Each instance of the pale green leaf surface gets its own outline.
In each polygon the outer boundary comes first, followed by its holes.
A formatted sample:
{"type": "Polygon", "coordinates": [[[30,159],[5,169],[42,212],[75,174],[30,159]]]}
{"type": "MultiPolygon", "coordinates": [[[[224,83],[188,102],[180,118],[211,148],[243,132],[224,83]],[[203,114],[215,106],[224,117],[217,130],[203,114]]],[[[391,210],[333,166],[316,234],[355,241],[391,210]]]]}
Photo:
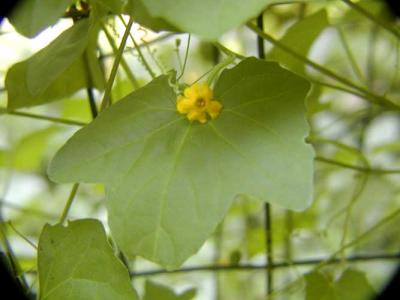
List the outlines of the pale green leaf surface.
{"type": "Polygon", "coordinates": [[[98,89],[102,89],[104,84],[100,68],[95,56],[95,50],[88,42],[96,39],[92,36],[97,36],[97,32],[89,25],[89,21],[84,20],[77,23],[69,29],[64,32],[49,45],[26,60],[13,65],[7,72],[5,83],[8,94],[8,109],[14,109],[37,105],[60,99],[67,96],[88,85],[87,70],[91,71],[92,85],[98,89]],[[87,47],[87,52],[88,62],[86,65],[83,59],[83,53],[87,47]]]}
{"type": "Polygon", "coordinates": [[[49,26],[55,24],[62,15],[63,15],[67,8],[72,2],[71,0],[25,0],[19,2],[9,18],[10,23],[12,24],[19,33],[28,37],[33,37],[49,26]]]}
{"type": "MultiPolygon", "coordinates": [[[[296,52],[306,57],[311,47],[316,39],[324,29],[326,29],[329,24],[326,11],[325,10],[321,10],[299,21],[290,27],[285,34],[280,40],[280,42],[296,50],[296,52]]],[[[267,55],[267,59],[275,60],[282,64],[291,70],[298,73],[304,73],[305,64],[278,47],[274,47],[267,55]]]]}
{"type": "Polygon", "coordinates": [[[137,296],[131,285],[128,271],[116,257],[108,241],[103,227],[99,221],[92,219],[85,219],[69,222],[67,227],[60,225],[46,225],[40,237],[38,253],[38,264],[40,291],[40,300],[136,300],[137,296]]]}
{"type": "Polygon", "coordinates": [[[306,300],[368,300],[373,298],[374,292],[368,281],[364,272],[352,269],[347,269],[338,280],[334,281],[325,274],[318,271],[314,271],[305,275],[306,287],[306,300]]]}
{"type": "Polygon", "coordinates": [[[105,13],[109,12],[117,14],[121,13],[126,4],[128,0],[92,0],[94,4],[102,6],[101,7],[101,8],[104,12],[105,13]]]}
{"type": "Polygon", "coordinates": [[[49,140],[59,130],[55,127],[50,127],[48,128],[42,129],[34,132],[26,136],[19,141],[12,150],[13,151],[0,152],[0,166],[9,167],[16,170],[25,171],[40,171],[40,167],[42,166],[43,157],[46,149],[47,149],[49,140]]]}
{"type": "Polygon", "coordinates": [[[314,272],[309,273],[304,276],[306,284],[306,290],[305,288],[306,296],[306,300],[336,300],[334,293],[333,285],[328,277],[324,274],[315,270],[314,272]]]}
{"type": "Polygon", "coordinates": [[[156,30],[166,29],[169,30],[174,27],[182,31],[196,34],[207,39],[213,40],[218,39],[220,35],[233,28],[241,25],[251,18],[255,17],[265,9],[270,4],[278,1],[276,0],[247,0],[245,3],[240,0],[157,0],[131,0],[132,4],[132,12],[137,18],[139,22],[144,22],[144,25],[156,30]],[[140,12],[134,12],[138,6],[140,12]]]}
{"type": "Polygon", "coordinates": [[[374,291],[367,279],[365,273],[357,270],[351,269],[347,269],[342,275],[340,279],[335,283],[335,289],[337,297],[337,300],[369,300],[374,299],[374,291]]]}
{"type": "Polygon", "coordinates": [[[55,78],[71,65],[83,52],[86,48],[90,24],[88,20],[81,20],[65,31],[47,46],[28,60],[26,79],[28,90],[33,96],[36,96],[44,91],[51,83],[53,78],[55,78]]]}
{"type": "Polygon", "coordinates": [[[89,125],[76,133],[58,153],[50,165],[49,174],[52,179],[59,182],[81,181],[86,182],[103,182],[107,188],[107,203],[110,227],[117,242],[130,257],[139,254],[168,268],[177,267],[198,249],[220,221],[237,194],[245,194],[291,209],[302,210],[309,206],[312,196],[313,150],[303,142],[309,130],[304,117],[304,98],[310,88],[307,81],[283,69],[277,64],[248,58],[234,68],[223,72],[215,87],[215,97],[223,103],[224,109],[218,118],[204,125],[197,123],[192,124],[175,110],[175,95],[165,76],[159,77],[143,88],[127,96],[103,113],[89,125]]]}
{"type": "Polygon", "coordinates": [[[180,294],[175,293],[173,290],[168,287],[148,280],[145,284],[145,293],[143,299],[144,300],[190,300],[194,298],[196,294],[196,290],[195,289],[191,289],[187,290],[180,294]]]}

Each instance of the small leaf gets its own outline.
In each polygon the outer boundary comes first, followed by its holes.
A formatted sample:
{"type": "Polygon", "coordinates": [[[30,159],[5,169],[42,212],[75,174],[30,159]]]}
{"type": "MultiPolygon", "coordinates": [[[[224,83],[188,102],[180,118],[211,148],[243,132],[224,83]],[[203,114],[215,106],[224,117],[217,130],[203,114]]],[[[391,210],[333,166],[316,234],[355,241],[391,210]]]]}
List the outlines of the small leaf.
{"type": "Polygon", "coordinates": [[[87,219],[70,222],[66,228],[59,224],[53,226],[46,224],[40,237],[38,255],[38,264],[40,291],[40,300],[123,300],[136,300],[137,296],[131,285],[128,271],[115,256],[112,249],[107,240],[105,232],[100,222],[96,220],[87,219]]]}
{"type": "Polygon", "coordinates": [[[70,0],[25,0],[19,2],[9,18],[10,23],[12,24],[19,33],[28,37],[33,37],[49,26],[55,24],[64,13],[68,6],[73,2],[70,0]]]}
{"type": "Polygon", "coordinates": [[[318,271],[314,271],[305,275],[306,287],[306,300],[336,300],[333,287],[330,281],[326,276],[326,275],[318,271]]]}
{"type": "Polygon", "coordinates": [[[47,148],[49,140],[59,130],[55,127],[51,127],[43,129],[34,132],[22,138],[12,150],[13,151],[0,151],[0,166],[10,167],[13,169],[21,171],[39,171],[42,164],[43,158],[44,153],[47,148]]]}
{"type": "Polygon", "coordinates": [[[351,269],[347,269],[338,280],[334,281],[319,271],[314,271],[305,275],[306,285],[306,300],[367,300],[373,298],[374,292],[369,283],[364,272],[351,269]]]}
{"type": "Polygon", "coordinates": [[[137,21],[154,30],[170,30],[174,28],[181,31],[197,34],[204,38],[214,40],[219,38],[221,34],[237,26],[241,25],[251,18],[255,17],[265,9],[269,5],[279,0],[246,0],[245,6],[241,0],[156,0],[131,0],[128,12],[134,15],[137,21]]]}
{"type": "MultiPolygon", "coordinates": [[[[321,10],[299,21],[290,27],[285,34],[280,40],[280,42],[292,48],[295,48],[297,53],[307,57],[309,51],[315,40],[320,34],[329,24],[326,11],[325,10],[321,10]]],[[[298,73],[304,73],[305,64],[291,55],[277,47],[274,47],[267,56],[267,59],[275,60],[282,64],[291,70],[298,73]]]]}
{"type": "Polygon", "coordinates": [[[109,222],[114,238],[128,256],[141,255],[168,268],[175,268],[196,252],[221,220],[237,194],[245,194],[289,209],[302,210],[309,206],[312,198],[313,168],[313,150],[303,141],[309,129],[305,120],[304,98],[309,88],[308,82],[273,63],[248,58],[234,68],[223,72],[215,88],[215,98],[224,104],[224,108],[218,118],[205,124],[192,123],[177,113],[175,106],[176,96],[166,76],[162,76],[124,98],[104,112],[89,125],[77,132],[57,154],[49,168],[49,177],[58,182],[101,182],[106,185],[109,222]]]}
{"type": "Polygon", "coordinates": [[[173,290],[167,287],[151,281],[147,280],[145,284],[145,294],[143,300],[189,300],[194,298],[196,294],[196,290],[195,289],[191,289],[187,290],[180,294],[176,294],[173,290]]]}
{"type": "Polygon", "coordinates": [[[26,60],[18,63],[14,65],[8,70],[5,83],[8,94],[8,109],[15,109],[24,107],[37,105],[60,99],[69,95],[83,87],[88,86],[87,71],[89,67],[92,78],[92,85],[101,90],[103,86],[102,77],[98,75],[101,71],[95,56],[95,51],[89,42],[94,40],[93,36],[97,37],[97,31],[90,25],[88,20],[82,20],[64,32],[46,47],[26,60]],[[83,52],[87,49],[89,64],[87,66],[83,59],[83,52]]]}
{"type": "Polygon", "coordinates": [[[38,52],[28,61],[26,78],[28,90],[32,96],[36,96],[44,91],[50,84],[54,78],[61,74],[65,70],[75,61],[77,57],[81,55],[86,48],[89,29],[89,24],[88,20],[84,20],[77,23],[69,29],[65,31],[45,48],[38,52]]]}
{"type": "Polygon", "coordinates": [[[335,289],[337,297],[337,300],[367,300],[374,299],[374,291],[368,281],[365,273],[357,270],[351,269],[347,269],[342,275],[340,279],[335,283],[335,289]]]}

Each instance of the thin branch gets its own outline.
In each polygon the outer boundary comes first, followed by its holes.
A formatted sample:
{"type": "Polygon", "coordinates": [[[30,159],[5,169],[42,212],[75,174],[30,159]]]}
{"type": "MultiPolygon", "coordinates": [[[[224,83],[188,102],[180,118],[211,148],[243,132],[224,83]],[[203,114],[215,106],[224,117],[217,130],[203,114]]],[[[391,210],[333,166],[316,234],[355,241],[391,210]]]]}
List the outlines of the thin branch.
{"type": "Polygon", "coordinates": [[[336,29],[338,33],[341,42],[352,68],[354,73],[358,78],[361,82],[365,82],[365,79],[362,72],[361,71],[360,67],[359,67],[355,58],[347,41],[345,34],[343,30],[340,26],[336,26],[336,29]]]}
{"type": "MultiPolygon", "coordinates": [[[[139,44],[138,47],[127,47],[124,49],[124,53],[126,52],[130,52],[137,51],[139,47],[140,49],[165,40],[175,35],[180,34],[178,33],[166,33],[168,34],[160,35],[160,36],[149,41],[143,41],[143,43],[139,44]]],[[[102,57],[105,58],[109,58],[115,56],[115,53],[113,52],[102,55],[104,56],[102,57]]]]}
{"type": "Polygon", "coordinates": [[[379,25],[391,33],[398,39],[400,39],[400,33],[395,27],[388,23],[378,18],[357,4],[349,0],[343,0],[341,1],[347,4],[347,5],[360,13],[369,19],[373,22],[379,25]]]}
{"type": "MultiPolygon", "coordinates": [[[[266,265],[273,266],[273,248],[272,241],[271,208],[270,204],[267,201],[264,205],[264,223],[265,245],[265,249],[266,265]]],[[[273,289],[273,268],[266,268],[266,285],[267,297],[271,296],[273,289]]],[[[265,51],[264,40],[261,36],[257,35],[257,43],[258,57],[261,59],[265,59],[265,51]]],[[[259,30],[264,31],[263,12],[257,17],[257,26],[259,30]]]]}
{"type": "Polygon", "coordinates": [[[184,60],[183,65],[181,72],[181,74],[177,77],[177,81],[183,76],[186,68],[188,58],[189,50],[190,46],[191,36],[189,33],[188,36],[186,48],[184,60]]]}
{"type": "Polygon", "coordinates": [[[69,196],[66,203],[61,216],[59,220],[59,224],[63,224],[65,221],[68,215],[70,209],[75,198],[77,191],[79,187],[79,183],[75,183],[72,188],[69,196]]]}
{"type": "Polygon", "coordinates": [[[0,199],[0,205],[7,207],[7,208],[22,212],[23,213],[28,214],[35,215],[39,217],[51,219],[57,219],[59,216],[56,215],[51,213],[40,210],[33,209],[31,208],[27,208],[11,202],[9,202],[3,199],[0,199]]]}
{"type": "Polygon", "coordinates": [[[365,95],[365,99],[373,103],[381,105],[388,109],[395,110],[400,110],[400,106],[392,102],[386,98],[372,93],[366,89],[360,86],[355,84],[347,79],[320,65],[310,60],[306,57],[296,52],[296,51],[277,40],[270,35],[261,30],[255,25],[251,23],[246,24],[252,31],[256,32],[259,36],[268,41],[297,59],[308,65],[317,71],[333,79],[354,89],[360,92],[365,95]]]}
{"type": "Polygon", "coordinates": [[[106,85],[105,91],[101,105],[101,110],[103,110],[108,106],[112,103],[111,102],[110,97],[112,88],[115,78],[117,74],[118,68],[122,58],[124,49],[132,26],[134,22],[134,20],[131,16],[127,25],[123,36],[119,47],[117,51],[111,71],[109,78],[106,85]]]}
{"type": "Polygon", "coordinates": [[[318,161],[338,166],[344,168],[351,169],[356,171],[368,173],[383,174],[398,174],[400,173],[400,169],[381,169],[369,167],[364,167],[353,165],[352,165],[338,161],[332,160],[331,159],[319,156],[316,156],[314,160],[318,161]]]}
{"type": "Polygon", "coordinates": [[[40,120],[49,121],[55,123],[77,126],[86,126],[88,123],[77,121],[64,119],[56,117],[47,116],[29,113],[25,112],[13,111],[7,111],[4,113],[11,115],[19,116],[24,117],[40,120]]]}
{"type": "MultiPolygon", "coordinates": [[[[159,269],[140,272],[135,272],[131,273],[131,276],[135,277],[139,277],[168,274],[174,274],[194,272],[207,272],[230,271],[249,271],[271,269],[275,269],[286,268],[296,266],[301,266],[316,265],[326,261],[326,264],[334,264],[343,262],[338,258],[315,258],[311,259],[298,260],[290,262],[279,262],[272,265],[262,264],[246,264],[224,265],[211,265],[187,267],[170,271],[163,269],[159,269]]],[[[345,262],[366,262],[380,260],[400,260],[400,251],[399,253],[389,254],[356,255],[347,257],[345,262]]]]}
{"type": "MultiPolygon", "coordinates": [[[[131,33],[129,31],[129,35],[142,63],[149,74],[152,78],[155,78],[156,76],[155,74],[148,63],[141,50],[139,46],[131,33]]],[[[120,20],[124,25],[126,29],[128,25],[127,24],[121,15],[120,16],[120,20]]]]}
{"type": "Polygon", "coordinates": [[[93,91],[93,81],[91,71],[89,64],[89,55],[88,50],[85,50],[83,57],[84,64],[87,78],[87,84],[86,91],[88,96],[88,100],[91,113],[93,119],[97,117],[98,113],[98,109],[97,108],[93,91]]]}
{"type": "Polygon", "coordinates": [[[237,58],[242,60],[246,58],[246,56],[242,55],[231,50],[220,43],[219,42],[215,42],[214,45],[223,53],[224,53],[229,56],[233,56],[237,58]]]}
{"type": "Polygon", "coordinates": [[[30,240],[23,234],[18,230],[15,228],[11,221],[9,221],[8,224],[17,235],[19,236],[26,242],[36,250],[38,249],[37,245],[30,240]]]}

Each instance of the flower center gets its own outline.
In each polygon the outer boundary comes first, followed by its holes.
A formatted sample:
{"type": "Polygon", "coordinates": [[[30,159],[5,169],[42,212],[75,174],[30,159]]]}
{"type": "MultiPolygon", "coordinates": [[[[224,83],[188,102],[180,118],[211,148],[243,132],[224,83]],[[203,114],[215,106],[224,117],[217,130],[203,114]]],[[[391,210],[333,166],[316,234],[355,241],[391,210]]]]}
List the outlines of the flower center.
{"type": "Polygon", "coordinates": [[[200,97],[196,99],[195,105],[200,108],[204,107],[206,104],[206,102],[204,98],[200,97]]]}

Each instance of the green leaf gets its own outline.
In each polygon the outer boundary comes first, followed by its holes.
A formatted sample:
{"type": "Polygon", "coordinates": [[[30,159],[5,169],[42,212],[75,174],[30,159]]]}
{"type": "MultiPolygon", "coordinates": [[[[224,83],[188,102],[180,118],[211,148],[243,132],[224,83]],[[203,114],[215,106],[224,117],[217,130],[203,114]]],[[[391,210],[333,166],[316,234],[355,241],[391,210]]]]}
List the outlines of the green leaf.
{"type": "Polygon", "coordinates": [[[63,32],[62,34],[46,47],[34,55],[29,61],[27,65],[27,72],[26,77],[28,90],[34,97],[42,93],[50,84],[53,78],[58,76],[64,71],[82,54],[86,47],[89,29],[89,20],[84,20],[77,23],[69,29],[63,32]]]}
{"type": "Polygon", "coordinates": [[[305,275],[306,287],[306,300],[335,300],[334,290],[330,280],[328,279],[326,275],[318,271],[314,271],[305,275]]]}
{"type": "Polygon", "coordinates": [[[303,141],[309,130],[305,118],[304,98],[310,88],[308,82],[274,63],[248,58],[234,68],[223,72],[215,87],[215,97],[224,104],[224,109],[218,118],[205,124],[191,123],[175,110],[176,96],[166,76],[159,77],[146,86],[132,93],[104,112],[89,125],[76,133],[56,155],[49,167],[49,177],[58,182],[101,182],[106,185],[109,222],[114,237],[122,249],[130,256],[141,255],[168,268],[178,267],[191,255],[196,252],[221,220],[237,194],[245,194],[289,209],[302,210],[309,206],[312,196],[313,150],[303,141]]]}
{"type": "Polygon", "coordinates": [[[108,242],[103,226],[96,220],[87,219],[70,222],[66,228],[60,224],[53,226],[46,224],[40,237],[38,253],[38,264],[40,291],[40,300],[102,300],[133,300],[138,298],[131,285],[127,270],[114,254],[112,249],[108,242]]]}
{"type": "Polygon", "coordinates": [[[194,298],[196,294],[196,290],[195,289],[191,289],[187,290],[180,294],[176,294],[173,290],[167,287],[148,280],[147,280],[145,284],[145,294],[143,300],[189,300],[194,298]]]}
{"type": "Polygon", "coordinates": [[[170,30],[173,28],[186,32],[193,33],[205,38],[215,40],[219,38],[221,34],[237,26],[241,25],[251,18],[255,17],[265,9],[270,4],[279,0],[248,0],[243,6],[243,1],[239,0],[154,0],[131,0],[129,12],[135,16],[138,22],[153,29],[158,31],[163,29],[170,30]]]}
{"type": "Polygon", "coordinates": [[[128,1],[129,0],[91,0],[92,4],[100,15],[106,15],[110,13],[117,14],[118,14],[122,13],[128,1]]]}
{"type": "Polygon", "coordinates": [[[87,77],[87,71],[89,68],[92,78],[92,85],[99,89],[103,89],[103,83],[100,68],[96,59],[95,50],[89,42],[95,39],[93,36],[97,37],[97,32],[88,20],[82,20],[64,32],[46,47],[26,60],[12,66],[7,73],[5,83],[8,94],[8,109],[14,109],[41,104],[60,99],[70,95],[81,88],[89,85],[87,77]],[[88,64],[83,61],[83,53],[87,48],[88,64]]]}
{"type": "MultiPolygon", "coordinates": [[[[297,53],[307,56],[310,49],[316,39],[320,34],[329,24],[326,11],[325,10],[321,10],[299,21],[289,28],[285,34],[280,40],[280,42],[292,48],[295,48],[297,53]]],[[[277,47],[274,47],[267,56],[267,59],[276,60],[291,70],[298,73],[304,73],[305,66],[304,63],[295,58],[291,55],[277,47]]]]}
{"type": "Polygon", "coordinates": [[[338,300],[366,300],[374,298],[374,291],[368,281],[365,273],[357,270],[351,269],[347,269],[342,275],[340,279],[335,283],[335,289],[338,300]]]}
{"type": "Polygon", "coordinates": [[[364,272],[352,269],[347,269],[338,280],[334,281],[325,274],[318,271],[314,271],[305,275],[306,285],[306,300],[367,300],[373,298],[374,292],[369,283],[364,272]]]}
{"type": "Polygon", "coordinates": [[[59,130],[55,127],[50,127],[48,128],[42,129],[34,132],[28,135],[21,139],[15,147],[8,154],[8,151],[0,151],[0,165],[18,170],[25,171],[39,171],[42,164],[44,152],[47,149],[49,140],[59,130]]]}
{"type": "Polygon", "coordinates": [[[25,0],[19,2],[9,18],[10,23],[12,24],[19,33],[28,37],[33,37],[49,26],[55,24],[62,15],[63,15],[67,8],[72,2],[71,0],[25,0]]]}

